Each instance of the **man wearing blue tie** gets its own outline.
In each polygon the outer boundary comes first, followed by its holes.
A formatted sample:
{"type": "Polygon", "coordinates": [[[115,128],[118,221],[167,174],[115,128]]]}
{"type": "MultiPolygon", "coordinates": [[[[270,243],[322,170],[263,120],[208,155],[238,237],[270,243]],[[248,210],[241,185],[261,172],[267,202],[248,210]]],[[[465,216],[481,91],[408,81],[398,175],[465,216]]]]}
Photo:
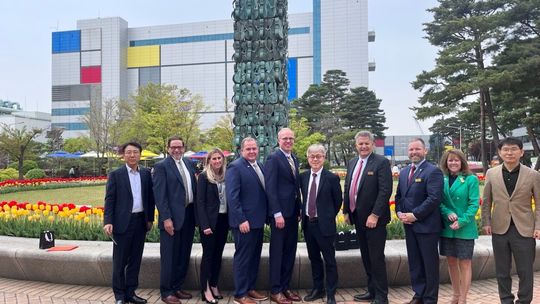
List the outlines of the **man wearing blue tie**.
{"type": "Polygon", "coordinates": [[[263,236],[263,230],[267,215],[267,198],[265,188],[265,183],[262,166],[257,160],[258,154],[258,146],[255,138],[247,137],[241,143],[241,157],[232,162],[228,168],[225,176],[227,202],[229,213],[229,221],[235,244],[235,251],[233,263],[233,272],[235,288],[234,295],[234,304],[254,304],[258,301],[265,301],[268,297],[254,290],[256,284],[262,248],[263,236]]]}
{"type": "Polygon", "coordinates": [[[409,304],[430,304],[437,303],[439,283],[439,259],[438,246],[439,236],[442,229],[441,215],[439,207],[442,199],[443,187],[443,174],[439,168],[425,160],[427,153],[424,141],[419,137],[411,141],[408,146],[408,156],[412,163],[408,168],[401,170],[395,199],[397,215],[404,225],[406,237],[406,242],[412,288],[415,293],[409,304]]]}

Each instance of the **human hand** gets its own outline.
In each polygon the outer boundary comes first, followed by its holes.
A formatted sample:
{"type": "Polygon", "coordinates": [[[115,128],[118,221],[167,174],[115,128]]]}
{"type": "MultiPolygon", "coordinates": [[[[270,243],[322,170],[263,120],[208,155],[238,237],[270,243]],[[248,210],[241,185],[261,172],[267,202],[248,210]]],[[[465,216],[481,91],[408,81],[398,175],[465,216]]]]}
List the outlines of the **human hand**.
{"type": "Polygon", "coordinates": [[[492,233],[491,226],[483,226],[483,228],[484,234],[489,235],[493,234],[492,233]]]}
{"type": "Polygon", "coordinates": [[[458,230],[460,228],[459,223],[457,220],[453,222],[449,227],[453,230],[458,230]]]}
{"type": "Polygon", "coordinates": [[[456,214],[454,213],[452,213],[448,215],[448,220],[452,222],[455,222],[458,218],[456,214]]]}
{"type": "Polygon", "coordinates": [[[169,235],[172,236],[174,235],[174,225],[171,219],[170,218],[165,220],[164,221],[164,228],[169,235]]]}
{"type": "Polygon", "coordinates": [[[279,216],[274,218],[275,220],[275,224],[276,228],[281,229],[283,229],[285,226],[285,221],[283,216],[279,216]]]}
{"type": "Polygon", "coordinates": [[[203,230],[204,235],[209,235],[213,234],[213,232],[211,228],[208,228],[203,230]]]}
{"type": "Polygon", "coordinates": [[[113,225],[111,224],[107,224],[103,226],[103,229],[104,233],[108,235],[108,236],[112,235],[113,231],[113,225]]]}
{"type": "Polygon", "coordinates": [[[250,230],[250,226],[248,221],[247,220],[239,225],[239,229],[241,233],[248,233],[250,230]]]}
{"type": "Polygon", "coordinates": [[[369,228],[375,228],[377,226],[378,220],[378,216],[372,213],[372,214],[369,215],[366,221],[366,227],[369,228]]]}

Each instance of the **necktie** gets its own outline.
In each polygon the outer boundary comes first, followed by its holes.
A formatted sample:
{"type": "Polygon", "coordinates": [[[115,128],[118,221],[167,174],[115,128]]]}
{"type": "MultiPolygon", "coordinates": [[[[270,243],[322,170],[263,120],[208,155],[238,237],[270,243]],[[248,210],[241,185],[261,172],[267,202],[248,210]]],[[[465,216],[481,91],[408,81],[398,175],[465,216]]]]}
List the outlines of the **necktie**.
{"type": "Polygon", "coordinates": [[[265,188],[265,184],[264,177],[260,169],[257,164],[258,163],[255,163],[251,165],[255,171],[256,172],[263,187],[264,190],[265,188]]]}
{"type": "Polygon", "coordinates": [[[291,168],[291,169],[294,177],[295,173],[296,168],[293,160],[291,156],[289,156],[291,155],[287,156],[287,159],[291,168]]]}
{"type": "Polygon", "coordinates": [[[408,184],[409,186],[412,182],[414,174],[416,168],[414,164],[411,165],[409,176],[408,179],[408,184]]]}
{"type": "Polygon", "coordinates": [[[358,189],[358,183],[362,169],[363,165],[363,160],[361,159],[357,170],[350,187],[349,192],[350,209],[351,213],[355,211],[356,207],[356,196],[358,189]]]}
{"type": "Polygon", "coordinates": [[[308,217],[310,218],[314,218],[316,214],[316,203],[317,187],[316,180],[317,174],[313,172],[312,177],[312,181],[311,186],[309,191],[308,208],[308,217]]]}
{"type": "Polygon", "coordinates": [[[182,182],[184,186],[185,192],[185,205],[187,206],[189,203],[189,192],[187,178],[185,174],[183,162],[181,159],[179,162],[178,160],[178,166],[179,172],[181,176],[182,182]]]}

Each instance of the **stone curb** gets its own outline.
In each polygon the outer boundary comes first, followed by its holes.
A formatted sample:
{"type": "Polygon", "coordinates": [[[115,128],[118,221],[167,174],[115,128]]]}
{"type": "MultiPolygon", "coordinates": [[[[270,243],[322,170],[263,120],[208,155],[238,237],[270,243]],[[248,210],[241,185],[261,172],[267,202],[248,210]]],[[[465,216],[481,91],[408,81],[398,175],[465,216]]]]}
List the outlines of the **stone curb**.
{"type": "MultiPolygon", "coordinates": [[[[0,236],[0,241],[3,245],[0,249],[0,277],[22,280],[67,284],[105,286],[111,286],[112,266],[112,242],[56,240],[56,245],[76,245],[80,247],[72,251],[58,252],[50,252],[38,249],[39,239],[0,236]]],[[[363,269],[360,252],[357,248],[346,251],[336,251],[336,257],[338,265],[339,288],[357,288],[366,286],[367,277],[363,269]]],[[[385,251],[388,279],[390,286],[410,285],[405,241],[401,240],[388,240],[385,251]]],[[[490,236],[482,236],[476,241],[473,259],[473,280],[480,280],[495,277],[491,240],[490,236]]],[[[146,243],[140,274],[140,288],[159,288],[159,243],[146,243]]],[[[311,271],[305,243],[299,243],[291,285],[292,289],[308,289],[312,287],[311,271]]],[[[199,290],[199,270],[202,253],[201,244],[193,244],[190,265],[184,289],[199,290]]],[[[233,290],[232,262],[234,251],[234,244],[227,244],[224,251],[220,283],[222,289],[233,290]]],[[[264,244],[260,266],[257,287],[264,290],[269,289],[268,244],[264,244]]],[[[441,256],[440,265],[440,283],[449,282],[446,259],[441,256]]],[[[534,271],[540,270],[540,259],[535,260],[534,271]]],[[[536,246],[536,253],[540,256],[540,245],[536,246]]]]}

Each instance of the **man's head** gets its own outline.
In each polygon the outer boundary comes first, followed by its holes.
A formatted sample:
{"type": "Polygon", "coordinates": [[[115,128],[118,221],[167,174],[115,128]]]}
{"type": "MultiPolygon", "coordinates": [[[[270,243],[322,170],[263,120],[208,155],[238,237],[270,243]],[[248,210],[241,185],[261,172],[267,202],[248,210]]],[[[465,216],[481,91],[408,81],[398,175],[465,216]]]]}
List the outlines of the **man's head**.
{"type": "Polygon", "coordinates": [[[133,169],[137,167],[140,160],[142,149],[141,145],[139,143],[133,142],[129,142],[122,145],[119,150],[120,154],[122,154],[124,160],[129,167],[133,169]]]}
{"type": "Polygon", "coordinates": [[[312,170],[316,172],[320,170],[323,166],[325,161],[326,149],[323,145],[319,144],[313,144],[308,147],[306,155],[307,155],[308,161],[309,164],[312,170]]]}
{"type": "Polygon", "coordinates": [[[252,163],[256,161],[258,156],[258,147],[257,142],[254,138],[250,137],[247,137],[242,140],[241,145],[241,153],[243,158],[252,163]]]}
{"type": "Polygon", "coordinates": [[[513,166],[518,164],[521,158],[524,154],[522,141],[520,139],[513,137],[506,137],[499,142],[498,147],[498,153],[502,159],[505,164],[508,165],[513,166]]]}
{"type": "Polygon", "coordinates": [[[363,130],[364,131],[359,131],[355,136],[355,146],[357,150],[358,154],[360,158],[365,158],[369,156],[373,151],[375,146],[373,134],[371,132],[363,130]]]}
{"type": "Polygon", "coordinates": [[[179,160],[181,159],[185,151],[185,147],[183,139],[179,137],[175,136],[168,138],[168,142],[167,146],[168,150],[168,154],[174,159],[178,161],[179,160]]]}
{"type": "Polygon", "coordinates": [[[287,128],[282,128],[278,133],[278,143],[280,148],[287,153],[291,153],[293,148],[294,142],[294,133],[291,129],[287,128]]]}
{"type": "Polygon", "coordinates": [[[427,155],[427,149],[426,149],[424,140],[420,138],[416,138],[412,140],[411,140],[408,145],[408,156],[412,163],[417,164],[424,160],[426,155],[427,155]]]}

